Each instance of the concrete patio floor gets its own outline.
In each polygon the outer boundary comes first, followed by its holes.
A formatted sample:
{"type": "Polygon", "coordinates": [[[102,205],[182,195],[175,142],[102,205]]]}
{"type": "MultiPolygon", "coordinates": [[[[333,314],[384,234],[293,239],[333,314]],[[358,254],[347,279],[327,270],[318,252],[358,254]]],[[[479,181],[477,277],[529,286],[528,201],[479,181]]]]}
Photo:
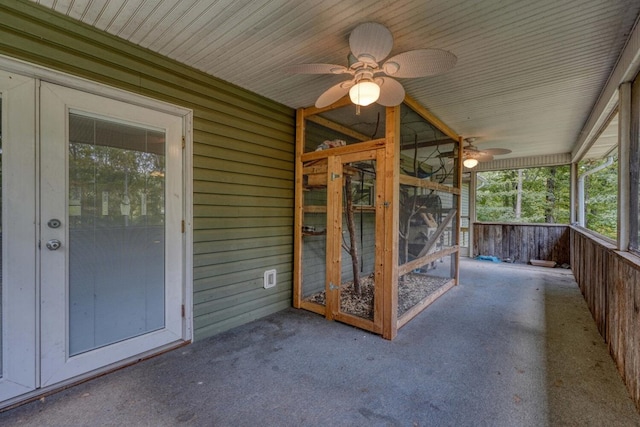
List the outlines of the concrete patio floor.
{"type": "Polygon", "coordinates": [[[151,359],[0,414],[0,426],[466,426],[640,426],[640,416],[626,390],[569,271],[464,260],[461,271],[461,285],[452,289],[402,329],[393,342],[305,311],[290,309],[151,359]]]}

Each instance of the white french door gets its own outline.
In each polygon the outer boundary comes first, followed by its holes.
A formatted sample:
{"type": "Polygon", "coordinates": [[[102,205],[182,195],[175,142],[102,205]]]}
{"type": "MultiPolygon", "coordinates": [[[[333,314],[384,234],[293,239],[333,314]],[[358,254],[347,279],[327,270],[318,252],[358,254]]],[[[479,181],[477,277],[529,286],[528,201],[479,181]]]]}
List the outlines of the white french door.
{"type": "Polygon", "coordinates": [[[177,117],[56,85],[41,83],[40,201],[41,231],[41,327],[45,332],[41,334],[41,386],[47,386],[180,339],[182,335],[182,232],[182,180],[172,175],[181,171],[182,118],[177,117]]]}
{"type": "Polygon", "coordinates": [[[183,117],[45,82],[39,85],[32,79],[0,72],[0,89],[2,96],[2,163],[2,266],[2,368],[0,380],[0,402],[42,388],[48,387],[185,339],[184,307],[185,295],[185,245],[183,237],[184,200],[182,143],[183,117]]]}

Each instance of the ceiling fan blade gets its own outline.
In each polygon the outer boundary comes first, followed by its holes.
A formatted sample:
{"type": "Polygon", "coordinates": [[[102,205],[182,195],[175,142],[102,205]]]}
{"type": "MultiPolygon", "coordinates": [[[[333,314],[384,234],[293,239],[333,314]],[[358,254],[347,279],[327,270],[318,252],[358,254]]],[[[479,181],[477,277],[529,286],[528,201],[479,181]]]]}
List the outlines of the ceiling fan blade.
{"type": "Polygon", "coordinates": [[[300,64],[287,66],[284,70],[289,73],[302,74],[335,74],[352,73],[349,69],[343,66],[333,64],[315,63],[309,64],[300,64]]]}
{"type": "Polygon", "coordinates": [[[439,49],[419,49],[401,53],[392,57],[383,64],[382,68],[386,74],[399,78],[409,78],[431,76],[437,75],[445,72],[454,67],[457,61],[457,57],[450,52],[439,49]]]}
{"type": "Polygon", "coordinates": [[[508,149],[496,148],[490,148],[488,149],[483,149],[480,151],[493,155],[499,155],[510,154],[512,151],[508,149]]]}
{"type": "Polygon", "coordinates": [[[474,158],[480,162],[486,162],[491,161],[494,159],[493,155],[489,154],[485,152],[479,152],[472,157],[474,158]]]}
{"type": "Polygon", "coordinates": [[[350,50],[357,59],[362,60],[361,56],[364,55],[370,56],[376,63],[381,61],[388,56],[391,51],[393,44],[393,37],[390,31],[383,25],[373,22],[369,22],[358,25],[351,33],[349,39],[350,50]]]}
{"type": "Polygon", "coordinates": [[[353,81],[345,81],[347,82],[342,82],[333,86],[320,95],[315,104],[316,108],[323,108],[328,106],[332,104],[340,99],[348,93],[349,89],[353,84],[353,81]]]}
{"type": "Polygon", "coordinates": [[[380,88],[380,96],[376,102],[381,105],[386,106],[395,106],[399,105],[404,101],[405,95],[405,91],[402,85],[397,80],[387,77],[375,78],[375,82],[379,84],[380,88]]]}

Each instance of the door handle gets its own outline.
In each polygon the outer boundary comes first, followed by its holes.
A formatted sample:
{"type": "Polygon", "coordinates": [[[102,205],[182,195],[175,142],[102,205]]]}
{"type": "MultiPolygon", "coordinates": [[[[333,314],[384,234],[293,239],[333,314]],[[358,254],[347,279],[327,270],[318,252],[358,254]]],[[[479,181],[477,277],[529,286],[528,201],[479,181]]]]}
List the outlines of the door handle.
{"type": "Polygon", "coordinates": [[[61,247],[61,243],[60,240],[54,239],[50,239],[52,240],[47,241],[46,246],[49,250],[56,250],[60,248],[61,247]]]}

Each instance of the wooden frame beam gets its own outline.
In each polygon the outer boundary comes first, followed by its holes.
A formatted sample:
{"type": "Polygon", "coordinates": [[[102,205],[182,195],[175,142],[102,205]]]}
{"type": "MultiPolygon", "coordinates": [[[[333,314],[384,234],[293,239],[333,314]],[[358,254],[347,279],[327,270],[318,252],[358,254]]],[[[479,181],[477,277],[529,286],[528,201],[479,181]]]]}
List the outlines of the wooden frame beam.
{"type": "Polygon", "coordinates": [[[340,147],[332,148],[325,150],[308,152],[300,155],[301,162],[305,162],[316,160],[325,159],[331,156],[343,156],[352,153],[379,149],[385,145],[385,139],[375,139],[377,140],[368,141],[363,143],[348,145],[340,147]]]}
{"type": "Polygon", "coordinates": [[[307,116],[307,119],[309,121],[336,131],[343,134],[351,137],[359,141],[367,141],[372,138],[359,132],[353,130],[343,125],[339,124],[327,119],[317,115],[307,116]]]}
{"type": "Polygon", "coordinates": [[[452,279],[445,284],[433,293],[429,295],[419,302],[400,317],[398,321],[398,328],[401,328],[417,315],[422,312],[425,308],[449,290],[456,284],[454,279],[452,279]]]}
{"type": "Polygon", "coordinates": [[[438,226],[434,233],[425,244],[419,253],[417,257],[418,258],[424,257],[435,244],[458,211],[458,209],[451,209],[448,214],[445,218],[438,226]]]}
{"type": "Polygon", "coordinates": [[[422,148],[436,146],[447,143],[451,143],[454,144],[458,142],[449,138],[444,139],[437,139],[432,141],[428,141],[416,143],[409,143],[401,144],[400,150],[402,151],[416,148],[422,148]]]}
{"type": "Polygon", "coordinates": [[[350,100],[349,96],[345,96],[339,100],[329,106],[321,108],[318,108],[314,106],[305,108],[302,109],[304,117],[307,118],[314,115],[324,112],[329,111],[346,106],[352,104],[351,100],[350,100]]]}
{"type": "Polygon", "coordinates": [[[439,183],[418,178],[414,177],[408,175],[400,174],[399,179],[399,183],[403,185],[407,185],[421,188],[434,190],[438,191],[457,195],[461,195],[461,189],[456,187],[447,186],[439,183]]]}
{"type": "Polygon", "coordinates": [[[448,136],[455,141],[459,141],[460,137],[457,133],[443,122],[437,117],[411,97],[407,94],[405,97],[404,103],[413,110],[443,133],[448,136]]]}
{"type": "Polygon", "coordinates": [[[416,259],[404,264],[398,268],[398,275],[401,276],[409,273],[414,270],[423,266],[429,263],[437,260],[445,256],[453,254],[459,251],[459,246],[452,246],[452,247],[444,249],[440,251],[432,253],[416,259]]]}

